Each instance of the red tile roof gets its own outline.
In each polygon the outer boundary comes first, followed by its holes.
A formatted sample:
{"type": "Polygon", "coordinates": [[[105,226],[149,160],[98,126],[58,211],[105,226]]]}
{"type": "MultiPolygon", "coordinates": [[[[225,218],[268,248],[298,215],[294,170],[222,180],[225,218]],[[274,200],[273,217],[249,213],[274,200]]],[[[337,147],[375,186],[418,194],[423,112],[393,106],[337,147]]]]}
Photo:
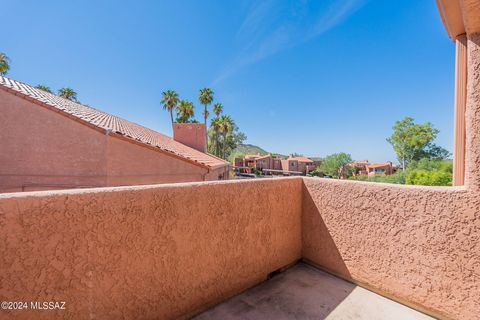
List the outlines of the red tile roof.
{"type": "Polygon", "coordinates": [[[90,107],[86,106],[38,89],[26,84],[1,76],[0,77],[0,87],[28,99],[46,106],[54,108],[68,115],[81,122],[89,124],[136,141],[147,146],[159,148],[163,151],[170,153],[205,167],[215,168],[229,165],[228,162],[214,156],[196,150],[174,140],[170,137],[132,122],[90,107]]]}
{"type": "Polygon", "coordinates": [[[368,165],[369,168],[373,168],[386,167],[391,166],[391,163],[373,163],[368,165]]]}
{"type": "Polygon", "coordinates": [[[288,160],[295,160],[299,162],[313,163],[314,161],[306,157],[299,156],[297,157],[289,157],[288,160]]]}

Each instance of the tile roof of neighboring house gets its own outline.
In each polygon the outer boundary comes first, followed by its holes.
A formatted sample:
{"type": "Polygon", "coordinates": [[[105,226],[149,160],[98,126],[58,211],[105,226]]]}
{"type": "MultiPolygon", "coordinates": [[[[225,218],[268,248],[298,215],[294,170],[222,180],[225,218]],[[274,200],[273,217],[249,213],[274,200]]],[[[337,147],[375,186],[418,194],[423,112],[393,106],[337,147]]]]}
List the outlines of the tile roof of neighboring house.
{"type": "Polygon", "coordinates": [[[352,164],[355,165],[368,165],[370,164],[368,160],[360,160],[358,161],[353,161],[352,164]]]}
{"type": "Polygon", "coordinates": [[[268,158],[273,157],[269,154],[263,156],[259,156],[256,160],[268,159],[268,158]]]}
{"type": "Polygon", "coordinates": [[[246,154],[244,157],[244,158],[249,159],[255,159],[261,156],[259,155],[261,154],[246,154]]]}
{"type": "Polygon", "coordinates": [[[373,164],[369,164],[368,167],[371,168],[376,168],[389,166],[392,164],[388,163],[371,163],[373,164]]]}
{"type": "Polygon", "coordinates": [[[97,127],[128,138],[150,147],[155,147],[205,167],[215,168],[225,166],[230,163],[214,156],[196,150],[174,140],[170,137],[155,131],[121,118],[87,106],[74,102],[35,88],[31,86],[2,76],[0,76],[0,87],[25,98],[46,105],[73,117],[74,119],[97,127]]]}
{"type": "Polygon", "coordinates": [[[306,157],[299,156],[297,157],[289,157],[288,160],[295,160],[301,162],[313,163],[314,161],[306,157]]]}

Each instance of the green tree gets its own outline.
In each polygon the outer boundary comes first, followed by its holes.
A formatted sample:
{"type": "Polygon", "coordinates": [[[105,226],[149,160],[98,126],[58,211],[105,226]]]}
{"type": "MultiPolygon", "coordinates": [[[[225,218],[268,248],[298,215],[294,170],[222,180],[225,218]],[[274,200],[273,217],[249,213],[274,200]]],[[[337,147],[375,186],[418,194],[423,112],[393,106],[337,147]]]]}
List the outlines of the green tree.
{"type": "Polygon", "coordinates": [[[319,167],[315,170],[317,174],[322,173],[325,175],[330,176],[334,178],[344,178],[348,177],[351,173],[351,169],[349,165],[352,161],[351,155],[346,153],[337,153],[328,156],[323,159],[319,167]]]}
{"type": "MultiPolygon", "coordinates": [[[[209,88],[204,88],[199,90],[199,101],[204,107],[204,109],[202,113],[204,118],[204,123],[206,127],[207,125],[207,120],[209,115],[208,106],[208,105],[212,103],[213,99],[214,92],[209,88]]],[[[207,133],[206,131],[207,146],[208,148],[208,138],[207,133]]]]}
{"type": "Polygon", "coordinates": [[[3,76],[7,74],[10,69],[10,60],[6,54],[2,52],[0,52],[0,75],[3,76]]]}
{"type": "Polygon", "coordinates": [[[213,111],[216,117],[212,119],[209,131],[213,131],[212,135],[207,132],[210,138],[210,143],[207,145],[211,146],[208,150],[215,155],[220,157],[219,142],[221,130],[221,124],[220,115],[221,115],[223,111],[223,107],[221,103],[215,103],[213,106],[213,111]]]}
{"type": "Polygon", "coordinates": [[[230,159],[233,152],[237,147],[245,141],[247,137],[246,136],[243,132],[240,132],[238,126],[234,123],[232,128],[229,133],[227,137],[225,149],[225,156],[223,157],[225,160],[230,159]]]}
{"type": "Polygon", "coordinates": [[[221,132],[223,136],[222,157],[224,159],[226,158],[227,144],[227,140],[228,136],[232,133],[234,126],[235,125],[233,120],[230,116],[226,115],[224,115],[220,117],[220,122],[221,132]]]}
{"type": "Polygon", "coordinates": [[[405,170],[409,163],[414,160],[418,160],[424,157],[431,158],[446,157],[449,153],[444,149],[435,145],[433,142],[437,136],[439,132],[431,123],[419,124],[414,123],[414,119],[410,117],[405,117],[405,118],[396,122],[392,128],[394,132],[392,134],[387,140],[393,147],[402,166],[402,169],[405,170]]]}
{"type": "Polygon", "coordinates": [[[213,106],[213,111],[216,116],[217,117],[219,117],[221,113],[222,115],[223,109],[223,105],[220,103],[215,103],[213,106]]]}
{"type": "Polygon", "coordinates": [[[50,93],[53,93],[49,86],[39,84],[39,85],[36,86],[35,88],[36,88],[43,91],[50,93]]]}
{"type": "Polygon", "coordinates": [[[58,90],[58,94],[59,96],[72,101],[77,102],[77,93],[72,89],[68,87],[66,87],[58,90]]]}
{"type": "Polygon", "coordinates": [[[167,91],[162,92],[162,97],[161,104],[163,105],[163,109],[168,111],[170,113],[171,119],[171,120],[172,125],[174,121],[173,116],[173,110],[176,110],[178,102],[179,102],[179,97],[177,93],[175,91],[171,90],[167,90],[167,91]]]}
{"type": "Polygon", "coordinates": [[[418,161],[412,161],[407,170],[406,183],[416,185],[444,186],[448,186],[452,185],[453,169],[453,161],[437,160],[431,160],[427,158],[423,158],[418,161]]]}
{"type": "Polygon", "coordinates": [[[176,108],[177,114],[176,122],[181,123],[188,123],[195,122],[190,118],[193,118],[194,114],[194,106],[192,102],[185,100],[181,100],[177,106],[176,108]]]}
{"type": "Polygon", "coordinates": [[[402,171],[400,170],[390,175],[377,175],[379,174],[373,175],[366,175],[368,174],[353,176],[349,177],[350,180],[364,181],[373,182],[389,183],[396,184],[405,184],[406,182],[406,172],[408,171],[402,171]]]}
{"type": "Polygon", "coordinates": [[[213,143],[210,144],[210,153],[220,157],[220,153],[219,144],[220,134],[222,131],[222,122],[220,118],[216,117],[211,121],[210,130],[214,132],[211,134],[213,142],[213,143]]]}

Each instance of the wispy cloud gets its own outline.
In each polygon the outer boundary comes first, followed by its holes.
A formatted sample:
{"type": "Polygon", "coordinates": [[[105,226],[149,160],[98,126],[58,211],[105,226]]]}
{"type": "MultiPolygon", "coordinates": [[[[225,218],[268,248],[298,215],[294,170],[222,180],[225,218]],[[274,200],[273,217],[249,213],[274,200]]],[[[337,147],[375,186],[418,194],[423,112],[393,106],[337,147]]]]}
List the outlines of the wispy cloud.
{"type": "Polygon", "coordinates": [[[239,28],[236,37],[238,55],[234,58],[227,68],[222,70],[212,84],[216,84],[235,74],[244,68],[282,51],[313,39],[333,28],[344,21],[365,4],[369,0],[328,0],[324,1],[306,0],[294,0],[290,1],[280,0],[264,0],[251,5],[242,24],[239,28]]]}

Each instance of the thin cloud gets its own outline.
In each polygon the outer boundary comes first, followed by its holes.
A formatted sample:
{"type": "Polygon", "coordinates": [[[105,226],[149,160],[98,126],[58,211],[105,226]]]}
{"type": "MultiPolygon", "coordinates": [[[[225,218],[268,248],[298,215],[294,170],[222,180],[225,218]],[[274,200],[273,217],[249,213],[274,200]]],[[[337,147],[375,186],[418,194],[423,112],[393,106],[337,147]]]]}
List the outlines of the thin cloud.
{"type": "Polygon", "coordinates": [[[252,6],[249,10],[237,33],[236,39],[239,53],[233,60],[231,64],[221,72],[213,82],[214,85],[230,77],[246,67],[285,50],[311,40],[328,31],[344,21],[364,5],[367,0],[353,0],[313,1],[308,0],[287,2],[275,0],[267,0],[252,6]]]}

